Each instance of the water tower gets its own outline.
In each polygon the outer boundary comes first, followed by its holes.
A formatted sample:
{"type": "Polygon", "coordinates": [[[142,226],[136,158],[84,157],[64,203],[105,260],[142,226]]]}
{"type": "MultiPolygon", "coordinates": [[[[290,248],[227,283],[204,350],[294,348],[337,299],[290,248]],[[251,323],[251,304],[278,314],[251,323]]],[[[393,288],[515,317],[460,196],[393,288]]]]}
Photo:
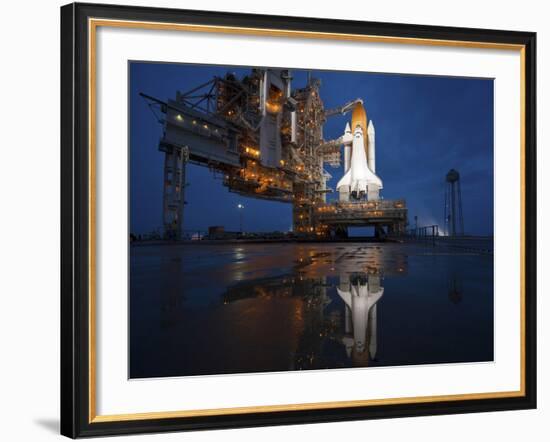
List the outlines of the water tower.
{"type": "Polygon", "coordinates": [[[446,175],[445,191],[444,214],[444,222],[446,234],[450,236],[460,236],[464,235],[464,231],[462,205],[460,181],[460,177],[459,172],[452,168],[446,175]]]}

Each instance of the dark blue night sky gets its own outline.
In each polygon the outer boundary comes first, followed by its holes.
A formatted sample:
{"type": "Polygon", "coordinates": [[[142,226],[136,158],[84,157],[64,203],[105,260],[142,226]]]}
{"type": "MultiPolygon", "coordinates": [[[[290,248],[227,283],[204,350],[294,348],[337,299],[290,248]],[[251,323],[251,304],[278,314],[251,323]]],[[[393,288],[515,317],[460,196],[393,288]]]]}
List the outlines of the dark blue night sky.
{"type": "MultiPolygon", "coordinates": [[[[373,120],[376,131],[376,169],[384,184],[381,195],[387,199],[406,198],[411,222],[418,215],[418,225],[443,224],[445,175],[450,168],[460,171],[465,229],[466,234],[493,235],[493,81],[489,79],[468,79],[460,78],[321,71],[314,71],[311,75],[322,80],[321,95],[326,108],[332,108],[355,98],[363,98],[369,119],[373,120]]],[[[163,130],[138,92],[143,92],[163,100],[174,98],[177,90],[186,91],[217,75],[221,76],[230,71],[241,77],[248,69],[223,66],[206,66],[131,62],[130,67],[130,164],[131,232],[145,233],[161,229],[162,222],[163,153],[158,151],[158,142],[163,130]]],[[[288,231],[291,226],[291,205],[244,197],[231,193],[204,167],[188,164],[185,214],[184,229],[205,231],[210,225],[224,225],[227,230],[237,231],[239,227],[238,203],[244,204],[244,229],[248,231],[288,231]]],[[[336,138],[342,134],[349,115],[330,117],[324,129],[324,139],[336,138]]],[[[293,70],[293,87],[302,87],[306,84],[307,71],[293,70]]],[[[326,165],[326,169],[334,178],[328,183],[333,189],[344,171],[326,165]]],[[[337,198],[337,194],[331,194],[328,199],[337,198]]]]}

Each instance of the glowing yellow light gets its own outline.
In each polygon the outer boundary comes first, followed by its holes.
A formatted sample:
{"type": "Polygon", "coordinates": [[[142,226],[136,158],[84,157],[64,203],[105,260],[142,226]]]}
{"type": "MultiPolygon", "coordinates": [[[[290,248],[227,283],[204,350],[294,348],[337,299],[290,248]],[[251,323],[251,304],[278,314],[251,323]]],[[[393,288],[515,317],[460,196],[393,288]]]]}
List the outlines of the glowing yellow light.
{"type": "Polygon", "coordinates": [[[268,111],[268,112],[273,113],[278,113],[281,109],[281,105],[275,102],[266,101],[265,104],[268,111]]]}
{"type": "Polygon", "coordinates": [[[183,121],[184,120],[182,116],[179,114],[177,114],[175,118],[179,121],[183,121]]]}

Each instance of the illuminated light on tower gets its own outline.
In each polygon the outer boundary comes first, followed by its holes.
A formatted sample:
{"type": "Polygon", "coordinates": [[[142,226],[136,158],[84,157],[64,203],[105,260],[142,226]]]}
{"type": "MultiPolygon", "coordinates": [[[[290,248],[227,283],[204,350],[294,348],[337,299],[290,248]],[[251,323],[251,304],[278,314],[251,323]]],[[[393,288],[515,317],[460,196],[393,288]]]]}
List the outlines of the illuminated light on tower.
{"type": "Polygon", "coordinates": [[[449,236],[464,236],[464,231],[461,192],[460,181],[460,175],[455,169],[451,169],[446,176],[444,211],[444,223],[446,234],[449,236]]]}
{"type": "Polygon", "coordinates": [[[240,203],[237,206],[238,210],[239,208],[240,218],[240,233],[243,233],[243,213],[244,205],[240,203]]]}

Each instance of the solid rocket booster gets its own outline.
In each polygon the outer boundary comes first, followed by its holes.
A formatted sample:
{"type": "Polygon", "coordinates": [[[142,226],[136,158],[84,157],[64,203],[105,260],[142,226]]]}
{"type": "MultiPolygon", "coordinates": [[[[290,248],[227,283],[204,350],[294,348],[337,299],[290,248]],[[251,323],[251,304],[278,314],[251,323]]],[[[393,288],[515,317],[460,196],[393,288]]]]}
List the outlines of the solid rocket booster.
{"type": "MultiPolygon", "coordinates": [[[[349,170],[351,163],[351,145],[348,141],[344,145],[344,172],[347,172],[349,170]]],[[[347,140],[351,140],[352,138],[352,134],[351,129],[349,123],[346,123],[345,131],[344,132],[344,136],[347,140]]]]}
{"type": "Polygon", "coordinates": [[[367,159],[368,165],[372,172],[376,174],[375,159],[375,129],[371,119],[368,124],[367,132],[368,138],[368,143],[367,159]]]}

